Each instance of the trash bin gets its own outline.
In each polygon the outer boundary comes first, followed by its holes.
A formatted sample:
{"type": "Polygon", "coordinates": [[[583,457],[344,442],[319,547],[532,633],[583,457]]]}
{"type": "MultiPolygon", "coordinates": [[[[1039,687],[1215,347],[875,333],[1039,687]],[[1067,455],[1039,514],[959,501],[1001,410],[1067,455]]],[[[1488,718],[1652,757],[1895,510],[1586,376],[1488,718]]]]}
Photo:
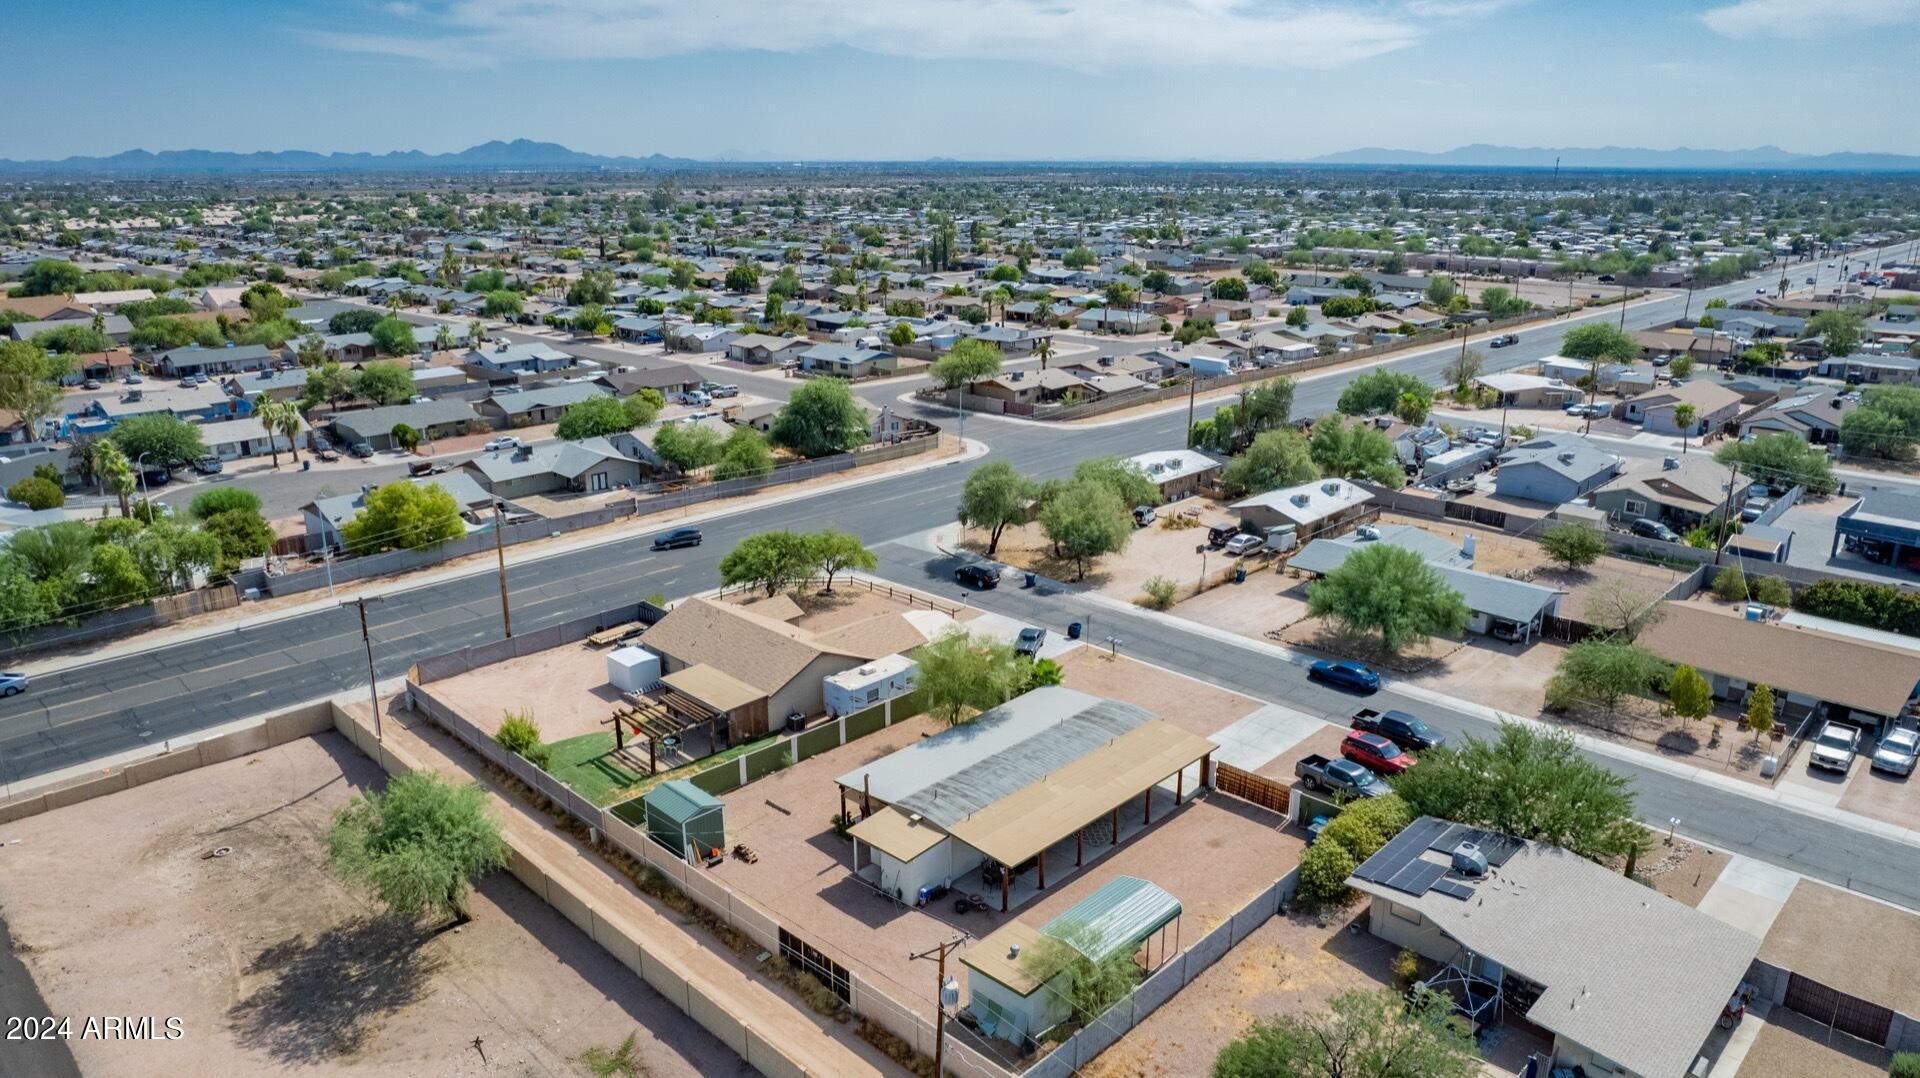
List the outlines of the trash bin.
{"type": "Polygon", "coordinates": [[[1025,587],[1030,588],[1036,587],[1037,583],[1037,574],[1033,572],[1027,572],[1025,575],[1025,587]]]}
{"type": "Polygon", "coordinates": [[[1083,627],[1082,622],[1070,622],[1067,628],[1068,638],[1071,640],[1079,640],[1083,631],[1083,627]]]}
{"type": "Polygon", "coordinates": [[[1236,566],[1234,573],[1233,580],[1234,584],[1239,584],[1244,583],[1247,575],[1245,568],[1236,566]]]}
{"type": "Polygon", "coordinates": [[[1778,769],[1778,757],[1771,755],[1763,756],[1761,763],[1761,777],[1772,778],[1778,769]]]}
{"type": "Polygon", "coordinates": [[[301,468],[302,472],[310,470],[311,464],[311,459],[303,459],[301,463],[301,468]]]}

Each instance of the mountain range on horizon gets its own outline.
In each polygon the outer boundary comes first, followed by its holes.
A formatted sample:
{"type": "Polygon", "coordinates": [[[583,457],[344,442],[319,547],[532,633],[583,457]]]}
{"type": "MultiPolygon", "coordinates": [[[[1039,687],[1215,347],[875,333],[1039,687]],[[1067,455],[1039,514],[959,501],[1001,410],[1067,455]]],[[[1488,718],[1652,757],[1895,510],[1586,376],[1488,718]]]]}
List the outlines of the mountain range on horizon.
{"type": "MultiPolygon", "coordinates": [[[[673,170],[797,161],[791,157],[730,152],[708,160],[662,155],[610,156],[581,152],[553,142],[516,139],[489,141],[457,152],[432,154],[414,149],[382,153],[291,150],[243,152],[192,149],[159,151],[137,149],[106,156],[74,156],[56,160],[0,160],[0,174],[144,174],[167,173],[584,170],[673,170]]],[[[1519,147],[1473,144],[1436,152],[1367,147],[1293,161],[1251,162],[1184,158],[1165,164],[1260,164],[1492,168],[1759,170],[1920,171],[1920,155],[1862,152],[1800,154],[1769,145],[1744,150],[1550,147],[1519,147]]],[[[1109,157],[1050,162],[1089,164],[1105,162],[1151,163],[1151,158],[1109,157]]],[[[964,164],[964,159],[927,158],[927,163],[964,164]]]]}

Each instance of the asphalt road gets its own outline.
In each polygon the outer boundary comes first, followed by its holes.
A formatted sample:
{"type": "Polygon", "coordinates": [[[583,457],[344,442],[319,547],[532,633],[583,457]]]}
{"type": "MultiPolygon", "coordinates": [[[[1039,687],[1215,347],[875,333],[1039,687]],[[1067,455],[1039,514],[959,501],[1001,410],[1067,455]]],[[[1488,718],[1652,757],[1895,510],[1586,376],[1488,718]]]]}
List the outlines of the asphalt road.
{"type": "MultiPolygon", "coordinates": [[[[363,685],[368,672],[355,612],[343,607],[295,615],[287,619],[35,676],[32,692],[0,702],[0,778],[16,781],[243,718],[270,708],[363,685]]],[[[713,586],[718,559],[740,538],[769,529],[839,526],[882,549],[886,574],[906,583],[953,590],[949,569],[895,540],[950,521],[967,468],[946,467],[873,481],[842,494],[744,510],[705,524],[706,546],[655,554],[642,535],[509,568],[515,626],[528,630],[658,592],[679,596],[713,586]]],[[[1654,772],[1606,761],[1634,778],[1646,819],[1683,818],[1685,831],[1710,842],[1920,909],[1920,851],[1654,772]]],[[[495,579],[486,573],[400,591],[368,604],[378,677],[395,677],[420,657],[495,638],[501,632],[495,579]]],[[[1247,693],[1338,717],[1350,711],[1352,702],[1306,681],[1298,668],[1142,617],[1102,609],[1092,614],[1096,637],[1117,630],[1131,653],[1247,693]]],[[[1183,444],[1185,409],[1166,413],[1099,426],[1055,427],[995,418],[971,417],[967,433],[1025,472],[1042,476],[1065,474],[1081,459],[1183,444]]],[[[1088,613],[1063,586],[1035,593],[1006,589],[983,597],[983,604],[1059,630],[1088,613]]],[[[1492,369],[1514,368],[1555,352],[1565,322],[1519,331],[1520,344],[1488,353],[1492,369]]],[[[1354,371],[1302,381],[1294,406],[1301,415],[1326,412],[1354,371]]],[[[1629,328],[1676,318],[1683,301],[1677,296],[1633,304],[1626,317],[1629,328]]],[[[1452,350],[1444,348],[1386,363],[1436,381],[1452,350]]],[[[1446,729],[1486,731],[1483,721],[1400,700],[1446,729]]],[[[1712,297],[1751,295],[1755,282],[1695,291],[1695,310],[1712,297]]],[[[951,409],[915,406],[930,416],[952,418],[951,409]]]]}

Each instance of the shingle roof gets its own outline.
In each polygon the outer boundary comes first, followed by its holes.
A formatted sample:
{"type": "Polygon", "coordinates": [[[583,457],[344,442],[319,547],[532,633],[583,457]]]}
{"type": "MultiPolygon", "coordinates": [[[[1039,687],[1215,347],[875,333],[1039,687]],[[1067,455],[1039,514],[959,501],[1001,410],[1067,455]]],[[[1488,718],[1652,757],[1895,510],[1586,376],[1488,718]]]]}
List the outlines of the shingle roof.
{"type": "Polygon", "coordinates": [[[1920,655],[1816,630],[1768,621],[1751,621],[1689,602],[1663,603],[1661,616],[1636,641],[1671,662],[1688,664],[1700,670],[1730,676],[1883,716],[1897,716],[1920,684],[1920,655]]]}
{"type": "MultiPolygon", "coordinates": [[[[1606,1057],[1637,1075],[1680,1075],[1686,1073],[1759,948],[1759,939],[1590,861],[1556,847],[1528,842],[1473,887],[1472,898],[1463,900],[1433,889],[1418,897],[1354,875],[1348,885],[1416,911],[1455,941],[1544,989],[1525,1015],[1529,1021],[1606,1057]]],[[[1444,855],[1430,852],[1421,858],[1446,864],[1444,855]]]]}
{"type": "Polygon", "coordinates": [[[852,659],[867,658],[825,646],[805,631],[732,605],[697,597],[677,606],[645,635],[648,648],[684,664],[704,663],[771,695],[782,690],[821,654],[840,654],[852,659]]]}

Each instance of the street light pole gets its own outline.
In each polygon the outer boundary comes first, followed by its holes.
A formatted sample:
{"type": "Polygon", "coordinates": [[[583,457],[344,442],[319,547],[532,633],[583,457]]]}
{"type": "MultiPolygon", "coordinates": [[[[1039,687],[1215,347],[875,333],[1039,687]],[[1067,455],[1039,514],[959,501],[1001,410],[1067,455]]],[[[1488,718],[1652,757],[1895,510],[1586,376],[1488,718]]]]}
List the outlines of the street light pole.
{"type": "Polygon", "coordinates": [[[368,628],[365,597],[356,599],[361,630],[367,657],[369,682],[370,700],[375,724],[376,740],[383,740],[383,726],[377,694],[377,685],[370,633],[368,628]]]}
{"type": "Polygon", "coordinates": [[[149,503],[150,510],[150,495],[143,465],[144,459],[149,453],[143,452],[135,458],[135,468],[139,475],[142,500],[149,503]]]}
{"type": "Polygon", "coordinates": [[[504,559],[503,520],[503,501],[496,499],[494,503],[495,519],[496,552],[498,561],[498,574],[504,633],[508,639],[513,636],[508,598],[508,590],[504,559]]]}
{"type": "Polygon", "coordinates": [[[962,945],[963,937],[957,937],[928,950],[909,955],[909,960],[920,960],[933,959],[937,961],[936,999],[936,1040],[934,1066],[936,1076],[944,1076],[944,1030],[947,1008],[958,1003],[958,983],[946,976],[945,966],[948,955],[962,945]]]}

